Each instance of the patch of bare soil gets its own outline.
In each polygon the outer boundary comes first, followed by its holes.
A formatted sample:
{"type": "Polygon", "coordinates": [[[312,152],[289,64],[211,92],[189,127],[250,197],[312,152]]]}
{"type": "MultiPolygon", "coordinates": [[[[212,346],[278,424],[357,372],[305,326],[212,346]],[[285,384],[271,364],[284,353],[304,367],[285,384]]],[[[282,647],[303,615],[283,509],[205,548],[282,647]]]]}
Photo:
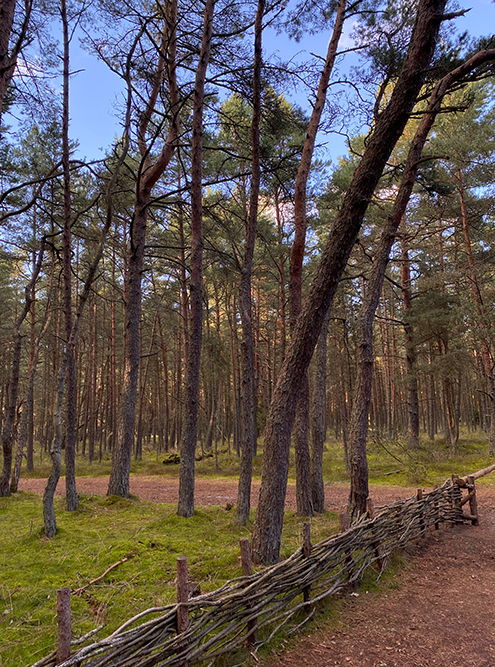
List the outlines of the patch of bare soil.
{"type": "MultiPolygon", "coordinates": [[[[291,649],[264,662],[264,667],[335,667],[495,667],[495,486],[477,487],[480,527],[459,526],[428,532],[428,536],[410,550],[411,562],[396,578],[397,589],[383,595],[367,595],[361,591],[359,598],[346,598],[344,612],[337,628],[319,630],[302,636],[291,649]]],[[[131,493],[154,502],[177,503],[178,479],[164,477],[132,477],[131,493]]],[[[195,496],[197,506],[235,504],[237,487],[234,481],[197,479],[195,496]]],[[[377,507],[413,494],[414,489],[381,486],[370,489],[377,507]]],[[[326,487],[327,508],[338,513],[345,510],[348,488],[346,484],[331,484],[326,487]]],[[[77,484],[80,493],[105,495],[107,486],[106,478],[78,478],[77,484]]],[[[46,480],[20,479],[20,490],[42,493],[46,480]]],[[[295,487],[289,484],[286,509],[295,509],[295,487]]],[[[253,483],[252,502],[256,507],[259,485],[253,483]]],[[[64,494],[64,480],[61,479],[56,493],[64,494]]]]}
{"type": "Polygon", "coordinates": [[[444,527],[438,532],[430,531],[425,539],[410,550],[411,559],[408,567],[399,574],[394,584],[398,588],[386,594],[367,597],[362,591],[358,599],[346,598],[345,610],[337,627],[331,630],[323,628],[300,638],[291,650],[263,662],[263,667],[302,667],[306,665],[317,667],[495,667],[495,487],[479,487],[477,493],[480,518],[480,527],[465,526],[444,527]]]}

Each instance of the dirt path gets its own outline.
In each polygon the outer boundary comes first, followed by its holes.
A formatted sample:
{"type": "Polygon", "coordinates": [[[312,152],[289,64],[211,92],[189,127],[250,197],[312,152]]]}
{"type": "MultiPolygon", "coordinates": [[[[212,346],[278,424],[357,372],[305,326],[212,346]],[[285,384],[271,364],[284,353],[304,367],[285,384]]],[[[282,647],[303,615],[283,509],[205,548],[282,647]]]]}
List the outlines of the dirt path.
{"type": "MultiPolygon", "coordinates": [[[[146,477],[131,477],[130,484],[130,492],[138,497],[156,502],[170,503],[175,504],[178,500],[178,494],[179,482],[178,478],[154,476],[146,477]]],[[[217,480],[210,480],[206,478],[197,478],[195,486],[195,502],[197,506],[225,505],[229,503],[235,505],[237,494],[237,485],[235,481],[229,479],[217,480]]],[[[340,513],[344,511],[347,503],[348,489],[348,484],[332,484],[326,486],[326,509],[340,513]]],[[[373,487],[371,492],[376,504],[380,505],[395,501],[399,497],[410,497],[416,490],[412,488],[396,487],[373,487]]],[[[108,478],[103,477],[86,478],[82,477],[77,479],[77,488],[79,493],[86,494],[105,495],[108,487],[108,478]]],[[[46,484],[46,479],[25,479],[21,478],[19,482],[19,490],[42,494],[46,484]]],[[[296,510],[296,504],[295,485],[289,483],[286,500],[286,510],[296,510]]],[[[259,483],[254,482],[252,486],[251,500],[252,506],[256,508],[259,492],[259,483]]],[[[65,495],[65,480],[62,476],[57,487],[56,495],[65,495]]]]}
{"type": "MultiPolygon", "coordinates": [[[[478,487],[480,527],[463,526],[432,531],[422,543],[412,548],[410,564],[397,576],[394,590],[384,595],[367,597],[364,592],[357,598],[346,598],[344,614],[336,630],[323,629],[302,636],[290,650],[263,662],[263,667],[350,667],[495,667],[495,485],[478,487]]],[[[178,479],[164,477],[132,477],[131,493],[156,502],[177,503],[178,479]]],[[[196,500],[197,506],[236,504],[236,483],[230,480],[214,480],[197,479],[196,500]]],[[[372,487],[371,494],[378,506],[412,494],[415,490],[395,487],[372,487]]],[[[344,483],[326,486],[327,508],[339,512],[345,509],[348,487],[344,483]]],[[[79,478],[78,489],[83,494],[106,494],[107,478],[79,478]]],[[[42,493],[46,480],[20,479],[20,490],[42,493]]],[[[286,509],[295,509],[295,486],[288,486],[286,509]]],[[[259,486],[253,485],[252,502],[256,505],[259,486]]],[[[60,495],[64,493],[63,478],[57,490],[60,495]]]]}

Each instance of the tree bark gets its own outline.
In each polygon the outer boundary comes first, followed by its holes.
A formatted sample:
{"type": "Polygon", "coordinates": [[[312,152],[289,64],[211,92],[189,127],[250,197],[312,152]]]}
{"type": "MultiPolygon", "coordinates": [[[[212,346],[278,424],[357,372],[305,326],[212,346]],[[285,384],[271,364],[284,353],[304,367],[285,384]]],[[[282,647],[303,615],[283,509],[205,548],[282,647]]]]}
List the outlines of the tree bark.
{"type": "MultiPolygon", "coordinates": [[[[70,339],[73,324],[72,309],[71,224],[71,192],[70,169],[69,116],[70,40],[66,1],[61,0],[61,11],[63,31],[63,94],[62,117],[62,148],[63,190],[64,204],[62,240],[63,274],[63,296],[66,342],[70,339]]],[[[67,359],[66,424],[66,444],[65,448],[66,480],[66,510],[71,511],[77,510],[79,505],[76,487],[75,472],[76,437],[76,388],[75,365],[75,349],[71,349],[67,359]]]]}
{"type": "Polygon", "coordinates": [[[130,466],[133,447],[138,378],[140,361],[140,327],[142,280],[148,210],[152,189],[167,167],[175,151],[179,128],[179,97],[176,73],[176,38],[177,2],[175,0],[167,6],[167,14],[162,34],[160,52],[152,90],[145,109],[141,116],[138,131],[138,143],[142,161],[136,189],[136,198],[134,212],[129,231],[129,242],[130,246],[124,285],[124,367],[121,408],[119,418],[118,438],[112,453],[112,467],[107,494],[129,497],[129,484],[130,466]],[[170,125],[162,150],[156,161],[152,164],[146,140],[146,135],[166,72],[168,76],[170,100],[170,125]]]}
{"type": "Polygon", "coordinates": [[[199,379],[202,341],[202,326],[203,230],[202,207],[203,111],[205,81],[210,56],[215,0],[206,0],[201,50],[196,73],[194,96],[192,128],[191,202],[191,234],[190,315],[189,341],[185,385],[185,409],[180,458],[178,516],[191,517],[194,513],[195,456],[197,436],[199,396],[199,379]]]}
{"type": "Polygon", "coordinates": [[[249,520],[252,472],[252,463],[256,448],[256,401],[253,328],[252,315],[251,276],[257,228],[258,206],[261,173],[260,164],[261,79],[262,55],[262,24],[265,8],[265,0],[259,0],[255,23],[254,65],[253,80],[253,109],[251,127],[252,170],[249,209],[246,227],[246,234],[239,295],[239,300],[242,330],[242,391],[243,437],[237,499],[236,520],[240,525],[246,525],[249,520]]]}
{"type": "MultiPolygon", "coordinates": [[[[291,253],[289,290],[289,299],[291,332],[293,332],[297,318],[301,310],[302,294],[302,278],[307,226],[306,205],[307,201],[307,186],[316,138],[326,100],[328,86],[345,20],[346,0],[339,0],[333,32],[329,44],[325,63],[321,74],[315,102],[308,126],[295,184],[294,207],[295,233],[291,253]]],[[[302,516],[313,516],[314,512],[311,484],[309,441],[309,379],[307,374],[301,380],[300,396],[295,419],[294,435],[295,449],[297,513],[302,516]]]]}
{"type": "Polygon", "coordinates": [[[361,226],[368,205],[387,161],[406,124],[424,80],[424,75],[433,53],[446,0],[421,0],[406,59],[387,106],[378,118],[359,165],[356,169],[322,255],[321,261],[297,322],[272,400],[266,428],[262,478],[257,515],[253,530],[252,549],[254,562],[267,564],[278,561],[288,472],[290,436],[302,378],[308,367],[327,311],[331,306],[334,294],[361,226]]]}
{"type": "Polygon", "coordinates": [[[4,108],[5,96],[12,80],[17,63],[18,57],[25,42],[32,9],[32,1],[28,0],[24,5],[24,13],[18,34],[17,32],[15,43],[11,45],[11,40],[16,9],[16,0],[0,0],[0,119],[4,108]]]}
{"type": "MultiPolygon", "coordinates": [[[[359,313],[356,328],[357,366],[357,376],[351,421],[350,448],[351,484],[348,509],[349,523],[351,524],[367,511],[366,502],[368,495],[368,473],[366,453],[366,445],[369,409],[373,374],[373,320],[379,300],[390,252],[413,189],[423,149],[440,108],[444,96],[451,85],[471,67],[481,64],[482,60],[474,58],[464,65],[451,72],[437,84],[431,95],[427,109],[417,129],[409,150],[404,171],[396,198],[386,226],[381,235],[373,262],[371,274],[359,313]]],[[[403,245],[402,283],[405,303],[410,307],[409,281],[409,267],[407,254],[403,245]]],[[[416,410],[414,424],[417,443],[419,427],[417,393],[417,383],[415,385],[416,410]]]]}
{"type": "Polygon", "coordinates": [[[490,453],[495,454],[495,367],[491,344],[490,322],[487,318],[480,288],[476,272],[476,268],[472,251],[468,222],[462,173],[459,168],[456,175],[457,186],[461,209],[461,220],[463,232],[465,249],[468,260],[469,277],[471,294],[474,302],[477,316],[476,328],[480,342],[482,365],[485,377],[488,384],[490,404],[490,416],[489,447],[490,453]]]}
{"type": "Polygon", "coordinates": [[[37,261],[30,281],[25,289],[25,301],[23,309],[16,321],[14,328],[13,345],[12,372],[8,387],[7,398],[2,434],[3,467],[0,482],[0,497],[10,496],[10,479],[12,467],[13,449],[13,428],[15,420],[17,405],[19,382],[22,341],[20,329],[23,322],[31,308],[33,289],[41,269],[44,254],[45,238],[41,240],[37,261]]]}
{"type": "Polygon", "coordinates": [[[311,488],[314,512],[324,513],[324,501],[323,456],[326,430],[325,426],[326,420],[326,412],[325,408],[326,398],[327,352],[327,339],[331,312],[330,308],[323,323],[316,351],[316,363],[314,389],[314,396],[311,413],[312,436],[311,459],[311,488]]]}
{"type": "Polygon", "coordinates": [[[412,306],[410,267],[409,253],[406,244],[405,238],[401,238],[401,288],[402,292],[406,358],[406,386],[408,398],[408,447],[413,450],[419,449],[419,407],[418,390],[417,367],[417,359],[413,326],[410,320],[410,313],[412,306]]]}

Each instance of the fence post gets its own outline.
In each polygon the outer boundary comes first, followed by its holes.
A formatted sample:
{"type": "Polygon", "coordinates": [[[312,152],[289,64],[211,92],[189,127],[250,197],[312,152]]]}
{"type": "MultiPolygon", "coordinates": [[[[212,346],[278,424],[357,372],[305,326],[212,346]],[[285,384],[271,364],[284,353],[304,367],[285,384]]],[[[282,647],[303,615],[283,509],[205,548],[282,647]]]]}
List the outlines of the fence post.
{"type": "MultiPolygon", "coordinates": [[[[439,505],[438,500],[435,500],[434,504],[435,510],[435,522],[434,527],[435,525],[435,530],[439,530],[439,505]]],[[[433,490],[439,489],[439,485],[434,485],[433,490]]]]}
{"type": "Polygon", "coordinates": [[[70,657],[71,629],[71,602],[70,604],[71,589],[67,587],[57,590],[57,642],[56,665],[60,664],[70,657]]]}
{"type": "Polygon", "coordinates": [[[468,476],[468,483],[473,487],[468,491],[473,494],[470,498],[469,503],[470,509],[470,513],[473,518],[471,519],[473,527],[479,525],[478,511],[476,495],[475,477],[471,475],[472,476],[468,476]]]}
{"type": "MultiPolygon", "coordinates": [[[[247,538],[241,538],[239,542],[240,543],[241,559],[242,572],[244,576],[250,576],[252,573],[252,566],[249,539],[247,538]]],[[[255,618],[248,621],[247,626],[248,632],[247,639],[247,643],[252,646],[256,644],[258,640],[257,625],[257,619],[255,618]]],[[[251,605],[247,604],[247,608],[249,609],[251,605]]]]}
{"type": "Polygon", "coordinates": [[[462,494],[459,483],[459,475],[455,474],[452,474],[452,500],[453,508],[456,514],[455,523],[462,523],[462,504],[461,506],[462,498],[462,494]]]}
{"type": "MultiPolygon", "coordinates": [[[[310,522],[303,522],[303,553],[306,558],[310,558],[312,550],[311,535],[311,526],[310,522]]],[[[303,598],[304,602],[310,602],[310,596],[311,586],[309,585],[304,588],[303,593],[303,598]]]]}
{"type": "MultiPolygon", "coordinates": [[[[375,513],[374,504],[372,498],[368,497],[366,502],[367,508],[367,512],[369,520],[374,520],[376,515],[375,513]]],[[[378,540],[373,544],[377,560],[380,569],[383,569],[384,561],[381,554],[380,546],[378,540]]]]}
{"type": "MultiPolygon", "coordinates": [[[[350,553],[346,552],[345,561],[345,566],[347,570],[349,580],[351,580],[353,576],[354,572],[354,561],[350,553]]],[[[349,529],[349,525],[347,513],[340,513],[340,533],[345,532],[349,529]]],[[[354,588],[359,585],[359,581],[354,581],[348,585],[350,588],[354,588]]]]}
{"type": "MultiPolygon", "coordinates": [[[[177,632],[179,635],[185,632],[189,627],[189,613],[187,604],[189,599],[189,591],[188,564],[187,557],[177,557],[177,583],[176,587],[177,595],[177,603],[180,605],[177,610],[177,632]]],[[[187,644],[183,644],[178,650],[179,654],[187,649],[187,644]]],[[[181,665],[181,667],[188,667],[187,661],[184,661],[181,665]]]]}
{"type": "Polygon", "coordinates": [[[417,489],[417,492],[416,497],[419,504],[420,502],[420,522],[419,520],[420,532],[421,536],[423,536],[424,535],[426,530],[425,525],[423,508],[422,508],[421,504],[423,500],[423,489],[417,489]]]}

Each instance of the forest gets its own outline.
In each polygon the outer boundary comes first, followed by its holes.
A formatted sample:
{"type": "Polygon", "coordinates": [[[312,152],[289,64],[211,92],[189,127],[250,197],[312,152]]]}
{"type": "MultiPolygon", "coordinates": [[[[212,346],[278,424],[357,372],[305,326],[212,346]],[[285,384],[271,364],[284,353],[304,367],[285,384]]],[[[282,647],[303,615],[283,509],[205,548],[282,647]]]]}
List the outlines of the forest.
{"type": "Polygon", "coordinates": [[[233,452],[238,462],[237,523],[249,524],[253,456],[262,452],[261,490],[252,535],[253,561],[266,564],[278,561],[291,447],[295,456],[298,515],[311,516],[324,510],[323,454],[328,436],[336,437],[351,484],[348,513],[352,522],[365,512],[368,493],[367,440],[400,441],[406,451],[415,452],[442,438],[447,452],[455,456],[461,432],[483,432],[491,455],[495,454],[494,262],[495,38],[473,36],[456,26],[467,12],[443,0],[270,1],[203,0],[56,2],[2,0],[0,40],[1,152],[0,414],[3,461],[0,496],[15,494],[21,477],[49,458],[52,467],[43,498],[44,532],[49,539],[57,533],[53,498],[61,475],[65,475],[67,512],[78,510],[77,463],[112,461],[107,495],[128,497],[131,462],[148,456],[180,468],[178,515],[194,516],[195,460],[233,452]],[[122,132],[109,140],[104,160],[76,158],[78,139],[71,130],[70,90],[74,77],[71,55],[76,39],[119,80],[123,91],[116,103],[122,132]],[[283,34],[293,38],[322,33],[329,37],[326,55],[299,60],[273,55],[265,43],[283,34]],[[328,146],[335,135],[346,137],[347,155],[331,162],[328,146]],[[310,101],[306,110],[289,100],[294,90],[310,101]]]}

